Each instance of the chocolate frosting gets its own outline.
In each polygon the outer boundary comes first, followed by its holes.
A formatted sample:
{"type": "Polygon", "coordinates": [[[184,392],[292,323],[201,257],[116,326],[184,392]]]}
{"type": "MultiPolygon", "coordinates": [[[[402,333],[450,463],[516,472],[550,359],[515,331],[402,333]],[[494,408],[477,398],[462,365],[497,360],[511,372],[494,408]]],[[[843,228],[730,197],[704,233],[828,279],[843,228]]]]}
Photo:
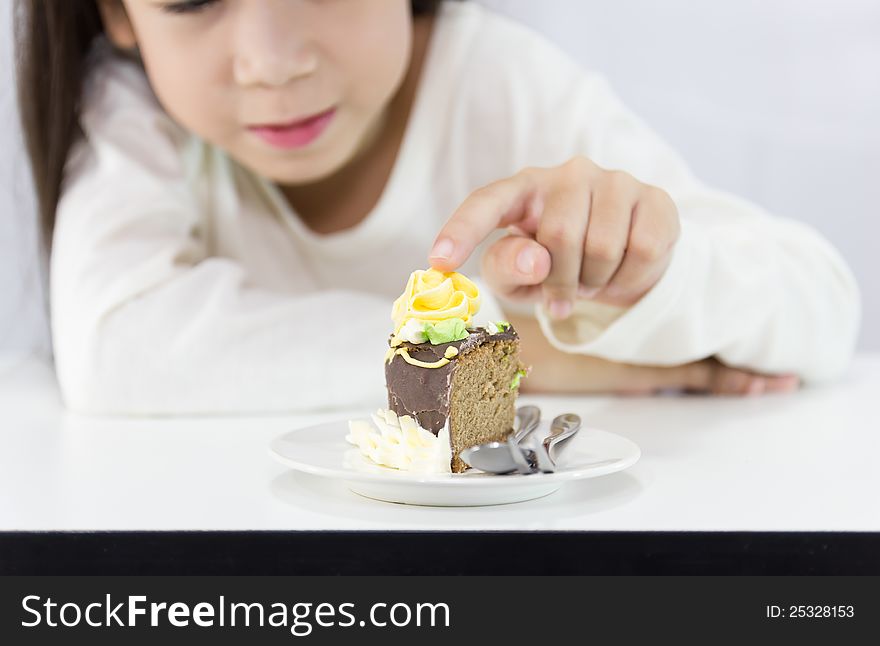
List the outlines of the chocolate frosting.
{"type": "Polygon", "coordinates": [[[443,428],[449,415],[451,381],[458,358],[465,355],[489,341],[513,340],[519,338],[513,327],[509,326],[505,331],[491,335],[483,328],[472,329],[466,338],[456,341],[434,345],[430,343],[413,344],[405,341],[394,349],[405,348],[412,359],[432,363],[444,358],[447,349],[451,346],[457,348],[458,354],[445,365],[437,368],[425,368],[407,363],[401,355],[395,355],[390,363],[386,362],[385,371],[389,408],[399,415],[412,415],[422,427],[436,434],[443,428]]]}

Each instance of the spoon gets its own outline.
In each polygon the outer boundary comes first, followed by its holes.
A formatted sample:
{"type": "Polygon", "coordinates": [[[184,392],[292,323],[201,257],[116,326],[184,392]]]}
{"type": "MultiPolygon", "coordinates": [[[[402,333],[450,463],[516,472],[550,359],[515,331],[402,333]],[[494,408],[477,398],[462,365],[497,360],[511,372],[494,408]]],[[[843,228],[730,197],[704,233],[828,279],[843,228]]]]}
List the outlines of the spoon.
{"type": "Polygon", "coordinates": [[[514,426],[514,432],[506,442],[492,442],[471,447],[464,450],[460,453],[460,458],[469,466],[492,473],[506,473],[516,471],[527,473],[531,472],[531,467],[522,457],[522,450],[517,445],[539,425],[540,419],[540,409],[536,406],[528,405],[517,408],[514,426]],[[514,455],[519,455],[522,462],[514,462],[514,455]],[[471,459],[475,459],[479,467],[472,463],[471,459]]]}
{"type": "MultiPolygon", "coordinates": [[[[571,413],[566,413],[556,417],[552,422],[550,433],[535,450],[537,468],[544,473],[556,472],[556,464],[551,455],[551,450],[561,442],[573,436],[581,428],[581,419],[578,415],[571,413]]],[[[560,449],[556,449],[557,454],[560,449]]]]}
{"type": "Polygon", "coordinates": [[[514,433],[510,439],[514,444],[518,444],[539,425],[541,413],[540,408],[534,405],[528,405],[517,408],[515,416],[514,433]]]}
{"type": "MultiPolygon", "coordinates": [[[[460,452],[461,459],[471,467],[488,473],[503,474],[516,472],[524,474],[555,471],[555,462],[550,458],[549,451],[559,443],[575,434],[580,427],[580,417],[574,414],[568,413],[556,417],[551,424],[551,432],[537,450],[524,449],[515,442],[516,436],[505,442],[492,442],[468,448],[460,452]]],[[[520,440],[529,433],[524,432],[520,440]]]]}

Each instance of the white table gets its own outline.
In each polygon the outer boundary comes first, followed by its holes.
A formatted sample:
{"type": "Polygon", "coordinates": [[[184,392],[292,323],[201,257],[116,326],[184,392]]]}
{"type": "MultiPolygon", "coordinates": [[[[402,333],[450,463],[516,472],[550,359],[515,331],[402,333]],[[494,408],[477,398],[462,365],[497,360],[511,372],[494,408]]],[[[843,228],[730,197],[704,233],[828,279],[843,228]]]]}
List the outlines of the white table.
{"type": "Polygon", "coordinates": [[[880,397],[880,355],[861,355],[840,383],[795,394],[746,398],[666,397],[652,398],[579,397],[522,397],[522,403],[538,403],[548,416],[565,411],[579,412],[587,424],[626,436],[641,446],[642,460],[625,472],[570,484],[546,498],[517,504],[476,508],[429,508],[389,504],[358,497],[339,483],[291,472],[271,459],[266,448],[272,438],[294,428],[333,419],[367,415],[367,411],[347,409],[281,417],[154,418],[88,418],[67,413],[61,405],[51,365],[32,359],[0,359],[0,402],[4,415],[0,428],[0,531],[185,530],[495,530],[880,531],[880,426],[875,408],[880,397]]]}

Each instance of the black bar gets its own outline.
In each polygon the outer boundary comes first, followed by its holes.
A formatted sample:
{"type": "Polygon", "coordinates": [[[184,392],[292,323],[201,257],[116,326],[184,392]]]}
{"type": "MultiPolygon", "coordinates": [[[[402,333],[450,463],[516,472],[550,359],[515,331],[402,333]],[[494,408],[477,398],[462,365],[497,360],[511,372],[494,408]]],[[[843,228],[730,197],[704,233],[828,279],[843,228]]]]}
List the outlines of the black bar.
{"type": "Polygon", "coordinates": [[[0,532],[0,575],[509,575],[880,575],[880,533],[818,532],[437,532],[190,531],[179,532],[0,532]]]}
{"type": "Polygon", "coordinates": [[[875,642],[880,625],[877,577],[661,577],[368,577],[223,577],[78,577],[2,577],[0,588],[0,643],[12,645],[86,643],[91,646],[199,644],[226,645],[288,644],[305,635],[309,644],[419,644],[592,644],[603,643],[744,644],[865,644],[875,642]],[[206,609],[209,621],[196,622],[196,606],[206,609]],[[440,610],[427,614],[417,609],[425,601],[440,610]],[[235,619],[234,603],[251,605],[235,619]],[[319,607],[323,607],[330,621],[319,624],[319,607]],[[295,619],[303,620],[295,634],[295,619]],[[172,622],[171,605],[178,607],[172,622]]]}

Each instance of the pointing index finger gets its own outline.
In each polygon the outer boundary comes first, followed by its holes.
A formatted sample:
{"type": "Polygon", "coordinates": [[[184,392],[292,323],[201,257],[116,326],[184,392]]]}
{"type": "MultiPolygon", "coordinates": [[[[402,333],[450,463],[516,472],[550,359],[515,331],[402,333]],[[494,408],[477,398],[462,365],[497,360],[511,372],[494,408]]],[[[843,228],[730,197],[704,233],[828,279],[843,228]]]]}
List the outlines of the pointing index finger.
{"type": "Polygon", "coordinates": [[[453,271],[465,262],[477,246],[491,234],[495,229],[513,224],[527,218],[535,209],[539,208],[535,183],[532,175],[526,171],[509,178],[495,182],[475,191],[459,206],[439,232],[429,256],[430,266],[441,271],[453,271]]]}

